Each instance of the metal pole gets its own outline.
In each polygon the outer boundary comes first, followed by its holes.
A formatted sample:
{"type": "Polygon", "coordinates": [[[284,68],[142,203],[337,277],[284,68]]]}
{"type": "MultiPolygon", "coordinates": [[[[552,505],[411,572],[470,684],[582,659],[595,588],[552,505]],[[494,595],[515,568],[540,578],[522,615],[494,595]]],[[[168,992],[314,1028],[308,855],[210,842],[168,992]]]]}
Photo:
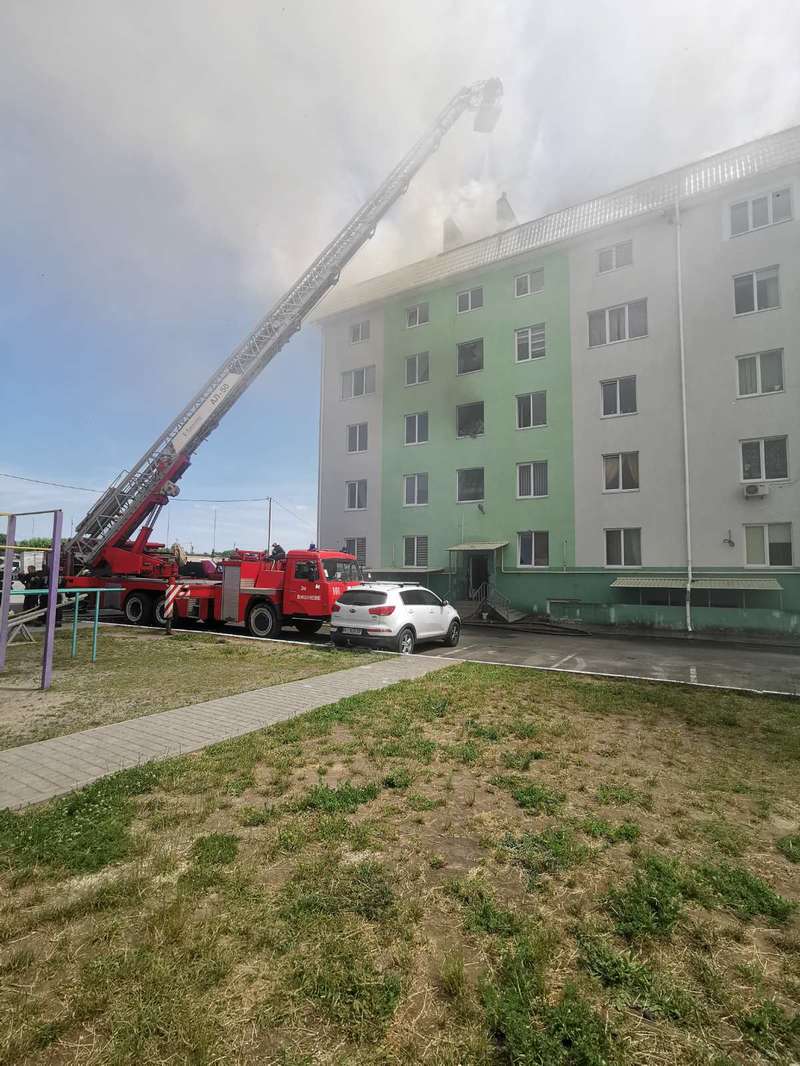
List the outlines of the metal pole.
{"type": "Polygon", "coordinates": [[[99,622],[99,609],[101,592],[97,591],[95,594],[95,602],[94,619],[92,645],[92,660],[93,664],[96,660],[97,654],[97,638],[99,622]]]}
{"type": "Polygon", "coordinates": [[[77,654],[77,638],[78,622],[79,600],[79,594],[76,594],[75,599],[73,621],[71,656],[73,659],[77,654]]]}
{"type": "Polygon", "coordinates": [[[7,519],[6,540],[6,547],[4,555],[4,568],[2,586],[2,593],[0,593],[0,672],[4,669],[5,665],[9,623],[10,602],[13,585],[13,568],[14,548],[9,546],[15,544],[16,515],[9,515],[7,519]]]}
{"type": "Polygon", "coordinates": [[[271,553],[271,536],[272,514],[272,499],[271,495],[268,499],[268,527],[267,546],[266,550],[268,555],[271,553]]]}
{"type": "Polygon", "coordinates": [[[58,595],[57,591],[60,565],[61,539],[63,512],[59,510],[54,510],[53,517],[52,548],[50,556],[50,566],[48,578],[48,592],[45,634],[42,661],[42,672],[41,687],[44,691],[50,687],[52,676],[52,665],[56,611],[58,595]]]}

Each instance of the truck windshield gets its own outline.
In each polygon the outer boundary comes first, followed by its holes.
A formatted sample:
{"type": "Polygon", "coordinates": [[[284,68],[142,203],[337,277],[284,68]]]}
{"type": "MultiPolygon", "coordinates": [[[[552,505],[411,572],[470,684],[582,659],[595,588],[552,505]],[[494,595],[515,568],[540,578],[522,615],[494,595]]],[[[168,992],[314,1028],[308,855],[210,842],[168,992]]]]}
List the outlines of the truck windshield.
{"type": "Polygon", "coordinates": [[[333,580],[347,582],[361,582],[363,579],[360,567],[356,562],[344,559],[330,559],[323,560],[323,564],[326,576],[329,580],[333,580]]]}

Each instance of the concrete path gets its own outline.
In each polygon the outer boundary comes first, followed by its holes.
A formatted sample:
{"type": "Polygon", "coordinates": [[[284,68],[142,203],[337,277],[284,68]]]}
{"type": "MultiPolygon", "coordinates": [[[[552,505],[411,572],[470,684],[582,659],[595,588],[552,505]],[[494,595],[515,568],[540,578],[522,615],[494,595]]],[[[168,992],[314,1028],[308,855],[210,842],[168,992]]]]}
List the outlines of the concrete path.
{"type": "Polygon", "coordinates": [[[121,769],[135,766],[150,760],[192,752],[229,738],[239,736],[361,692],[379,689],[404,680],[414,679],[449,665],[447,660],[416,656],[395,656],[388,660],[334,672],[304,680],[257,689],[230,696],[0,751],[0,809],[21,807],[56,797],[121,769]]]}

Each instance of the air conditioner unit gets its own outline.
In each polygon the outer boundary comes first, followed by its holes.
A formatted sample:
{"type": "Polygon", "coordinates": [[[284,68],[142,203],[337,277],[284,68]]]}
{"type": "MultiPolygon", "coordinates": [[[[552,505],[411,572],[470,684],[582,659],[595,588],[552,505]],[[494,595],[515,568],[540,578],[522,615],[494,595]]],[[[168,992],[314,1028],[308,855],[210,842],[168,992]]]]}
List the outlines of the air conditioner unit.
{"type": "Polygon", "coordinates": [[[743,496],[748,499],[753,498],[761,498],[766,497],[769,493],[769,486],[764,483],[751,483],[743,486],[743,496]]]}

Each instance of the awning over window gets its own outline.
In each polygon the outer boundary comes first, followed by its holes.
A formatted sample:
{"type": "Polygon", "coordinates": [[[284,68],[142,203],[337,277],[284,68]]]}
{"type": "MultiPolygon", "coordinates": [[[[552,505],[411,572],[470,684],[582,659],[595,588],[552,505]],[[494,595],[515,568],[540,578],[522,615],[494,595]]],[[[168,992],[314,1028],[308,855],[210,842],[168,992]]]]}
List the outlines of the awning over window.
{"type": "MultiPolygon", "coordinates": [[[[773,577],[721,577],[719,578],[695,578],[690,585],[693,590],[781,591],[783,586],[773,577]]],[[[686,589],[686,578],[664,575],[637,575],[617,577],[611,584],[611,588],[686,589]]]]}
{"type": "Polygon", "coordinates": [[[505,546],[510,542],[507,541],[503,542],[469,542],[449,547],[447,551],[468,551],[495,550],[505,546]]]}

